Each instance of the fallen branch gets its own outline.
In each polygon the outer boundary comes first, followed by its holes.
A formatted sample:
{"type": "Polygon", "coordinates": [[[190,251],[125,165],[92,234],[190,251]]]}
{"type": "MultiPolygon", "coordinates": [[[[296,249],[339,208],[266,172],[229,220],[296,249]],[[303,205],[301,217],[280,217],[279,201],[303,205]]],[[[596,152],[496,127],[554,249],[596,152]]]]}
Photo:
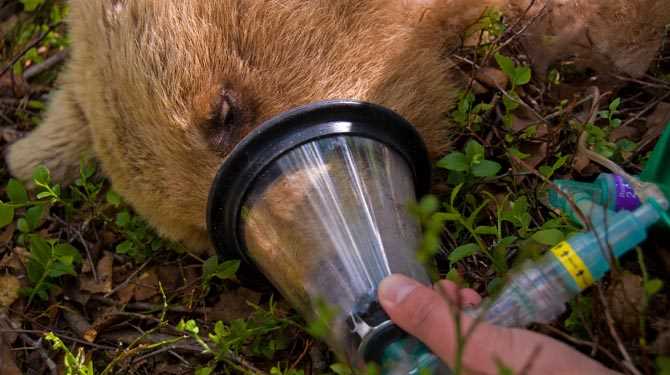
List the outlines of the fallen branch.
{"type": "Polygon", "coordinates": [[[69,54],[69,50],[65,49],[49,57],[41,63],[33,65],[28,68],[24,71],[23,78],[26,82],[46,71],[62,63],[66,59],[69,54]]]}
{"type": "MultiPolygon", "coordinates": [[[[211,355],[211,353],[203,353],[203,348],[193,339],[187,336],[180,337],[161,333],[153,333],[145,335],[138,342],[139,334],[134,331],[126,330],[102,334],[100,338],[130,345],[137,343],[145,345],[144,349],[149,349],[146,345],[150,345],[158,343],[169,342],[168,346],[171,350],[202,354],[205,355],[211,355]],[[181,340],[175,342],[176,338],[181,340]]],[[[252,364],[237,354],[227,351],[225,359],[246,370],[245,372],[261,375],[268,375],[265,372],[257,368],[252,364]]],[[[201,338],[205,343],[211,347],[217,346],[207,338],[201,338]]],[[[156,347],[151,348],[156,350],[156,347]]]]}

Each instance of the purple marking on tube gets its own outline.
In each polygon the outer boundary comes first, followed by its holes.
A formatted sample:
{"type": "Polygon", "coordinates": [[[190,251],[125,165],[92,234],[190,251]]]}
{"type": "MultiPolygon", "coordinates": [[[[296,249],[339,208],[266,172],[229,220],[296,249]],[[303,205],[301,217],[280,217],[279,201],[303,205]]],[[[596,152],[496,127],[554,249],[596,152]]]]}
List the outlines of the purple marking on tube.
{"type": "Polygon", "coordinates": [[[616,211],[623,210],[631,211],[637,209],[641,204],[641,203],[634,190],[623,178],[624,177],[615,174],[614,178],[616,194],[616,211]]]}

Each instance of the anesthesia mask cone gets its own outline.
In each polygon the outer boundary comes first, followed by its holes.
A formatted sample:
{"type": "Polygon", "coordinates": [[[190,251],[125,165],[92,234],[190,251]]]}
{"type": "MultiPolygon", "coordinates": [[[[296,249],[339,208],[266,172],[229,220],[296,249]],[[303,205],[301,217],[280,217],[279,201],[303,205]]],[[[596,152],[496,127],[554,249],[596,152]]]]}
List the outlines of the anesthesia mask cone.
{"type": "Polygon", "coordinates": [[[254,264],[307,320],[318,319],[328,322],[327,340],[333,349],[356,366],[366,361],[376,361],[390,341],[402,339],[398,329],[392,324],[377,302],[377,288],[382,279],[393,273],[400,273],[428,284],[429,279],[425,269],[418,261],[415,253],[420,241],[420,227],[408,210],[408,205],[429,189],[430,165],[425,146],[414,128],[394,112],[372,104],[352,101],[327,101],[306,106],[282,114],[257,128],[239,144],[222,165],[211,189],[208,213],[208,225],[213,243],[224,257],[230,257],[231,252],[254,264]]]}

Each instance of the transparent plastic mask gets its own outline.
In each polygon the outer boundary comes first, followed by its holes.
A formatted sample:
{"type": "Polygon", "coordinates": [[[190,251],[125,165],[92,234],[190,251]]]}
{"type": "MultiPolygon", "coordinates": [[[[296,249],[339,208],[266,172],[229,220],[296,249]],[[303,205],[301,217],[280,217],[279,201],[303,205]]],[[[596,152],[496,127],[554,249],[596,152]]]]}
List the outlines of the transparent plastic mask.
{"type": "Polygon", "coordinates": [[[359,313],[362,306],[376,298],[377,287],[381,280],[392,273],[401,273],[426,283],[430,281],[423,266],[418,262],[416,254],[420,239],[420,227],[408,209],[408,204],[416,200],[412,174],[407,162],[398,154],[381,143],[366,138],[347,136],[334,136],[310,142],[292,150],[278,159],[258,177],[242,208],[242,231],[248,255],[286,298],[308,318],[315,318],[326,310],[333,310],[337,313],[331,324],[331,344],[343,350],[348,357],[352,354],[348,337],[351,330],[344,321],[359,313]]]}

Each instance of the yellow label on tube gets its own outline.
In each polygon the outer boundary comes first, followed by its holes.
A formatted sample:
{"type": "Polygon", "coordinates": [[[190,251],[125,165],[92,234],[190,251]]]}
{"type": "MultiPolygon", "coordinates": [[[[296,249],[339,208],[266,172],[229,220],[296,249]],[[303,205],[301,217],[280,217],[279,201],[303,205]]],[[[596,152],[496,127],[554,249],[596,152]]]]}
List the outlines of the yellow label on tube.
{"type": "Polygon", "coordinates": [[[593,284],[593,278],[591,273],[584,263],[582,259],[574,250],[568,242],[563,241],[550,250],[557,258],[573,278],[580,289],[585,289],[593,284]]]}

